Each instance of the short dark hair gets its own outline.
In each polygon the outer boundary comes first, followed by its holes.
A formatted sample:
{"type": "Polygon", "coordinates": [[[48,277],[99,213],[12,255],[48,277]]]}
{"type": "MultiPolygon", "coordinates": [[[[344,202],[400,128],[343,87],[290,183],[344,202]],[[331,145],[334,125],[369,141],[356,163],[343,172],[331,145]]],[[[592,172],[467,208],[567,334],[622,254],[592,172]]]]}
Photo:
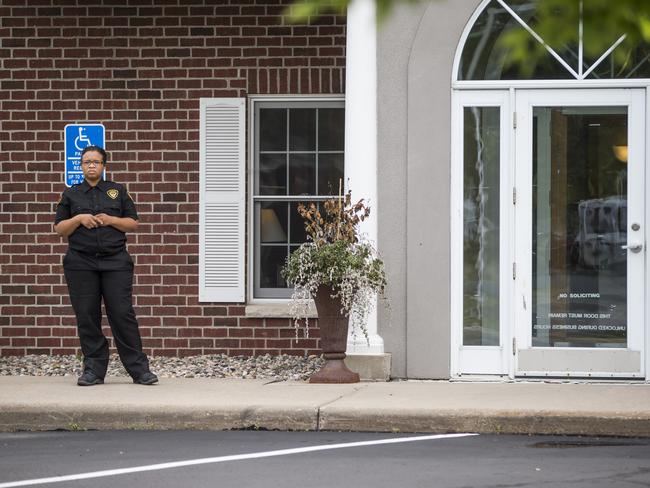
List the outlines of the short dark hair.
{"type": "Polygon", "coordinates": [[[93,151],[99,152],[102,156],[104,166],[108,161],[108,155],[107,153],[102,147],[94,145],[88,145],[83,149],[81,154],[81,158],[83,158],[83,155],[88,152],[93,151]]]}

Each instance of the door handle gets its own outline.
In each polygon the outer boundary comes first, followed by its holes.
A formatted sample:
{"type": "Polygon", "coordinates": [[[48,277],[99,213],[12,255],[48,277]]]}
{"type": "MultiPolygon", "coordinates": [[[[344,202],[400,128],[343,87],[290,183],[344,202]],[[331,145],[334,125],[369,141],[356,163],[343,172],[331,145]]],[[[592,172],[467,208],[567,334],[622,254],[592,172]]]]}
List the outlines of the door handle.
{"type": "Polygon", "coordinates": [[[621,246],[622,249],[628,249],[634,253],[639,253],[643,248],[643,244],[641,243],[631,243],[633,244],[625,245],[621,246]]]}

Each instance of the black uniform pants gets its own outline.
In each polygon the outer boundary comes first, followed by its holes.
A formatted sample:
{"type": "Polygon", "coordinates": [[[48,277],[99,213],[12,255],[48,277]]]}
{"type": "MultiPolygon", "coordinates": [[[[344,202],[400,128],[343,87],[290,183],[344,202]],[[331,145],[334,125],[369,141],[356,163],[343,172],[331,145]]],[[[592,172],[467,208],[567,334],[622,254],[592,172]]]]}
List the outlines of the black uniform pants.
{"type": "Polygon", "coordinates": [[[142,349],[142,343],[132,302],[133,262],[126,250],[114,255],[100,257],[69,250],[64,259],[64,270],[72,305],[76,316],[79,336],[84,359],[84,368],[92,371],[101,378],[105,376],[109,360],[109,349],[107,340],[101,329],[101,302],[103,298],[107,317],[121,361],[132,378],[136,379],[149,370],[148,360],[142,349]]]}

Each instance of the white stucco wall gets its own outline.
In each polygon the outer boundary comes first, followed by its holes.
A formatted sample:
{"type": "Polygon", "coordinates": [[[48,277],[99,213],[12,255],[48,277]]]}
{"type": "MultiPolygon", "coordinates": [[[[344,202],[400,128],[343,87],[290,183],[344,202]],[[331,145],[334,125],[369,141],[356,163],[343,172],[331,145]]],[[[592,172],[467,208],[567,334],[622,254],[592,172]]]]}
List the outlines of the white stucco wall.
{"type": "Polygon", "coordinates": [[[379,247],[388,265],[390,312],[380,311],[379,332],[384,339],[386,352],[393,353],[393,376],[415,378],[449,378],[450,335],[450,137],[452,64],[459,40],[465,25],[481,0],[433,0],[412,6],[404,5],[397,8],[378,32],[378,183],[379,247]]]}

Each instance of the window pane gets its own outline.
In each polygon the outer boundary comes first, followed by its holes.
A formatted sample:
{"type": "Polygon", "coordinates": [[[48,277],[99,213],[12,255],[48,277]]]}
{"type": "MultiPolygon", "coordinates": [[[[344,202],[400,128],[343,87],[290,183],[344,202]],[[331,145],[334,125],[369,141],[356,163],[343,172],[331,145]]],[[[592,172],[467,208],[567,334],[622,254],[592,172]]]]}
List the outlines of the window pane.
{"type": "MultiPolygon", "coordinates": [[[[541,60],[531,75],[523,77],[518,66],[512,64],[507,51],[500,47],[499,40],[502,36],[514,30],[519,30],[523,29],[516,19],[501,6],[497,1],[492,0],[479,16],[472,28],[463,48],[458,75],[459,80],[491,80],[530,79],[574,79],[573,75],[550,54],[541,60]]],[[[534,16],[536,8],[535,3],[528,0],[518,0],[507,2],[515,13],[531,27],[535,29],[534,16]]],[[[578,61],[577,48],[572,46],[551,46],[572,69],[577,70],[578,61]]],[[[539,43],[526,31],[524,34],[530,43],[539,43]]]]}
{"type": "Polygon", "coordinates": [[[288,234],[287,233],[287,209],[288,204],[281,202],[262,202],[260,210],[260,241],[263,243],[279,243],[277,242],[287,243],[288,234]]]}
{"type": "MultiPolygon", "coordinates": [[[[618,0],[614,2],[583,2],[584,46],[584,65],[583,70],[587,72],[609,47],[613,46],[624,33],[624,26],[613,27],[608,18],[609,10],[619,8],[634,9],[634,4],[629,0],[618,0]],[[594,45],[594,49],[589,48],[594,45]]],[[[626,78],[650,78],[650,45],[634,36],[627,36],[625,40],[619,45],[589,73],[588,77],[599,79],[626,78]]]]}
{"type": "Polygon", "coordinates": [[[318,132],[319,142],[319,151],[344,151],[344,130],[345,122],[344,109],[340,108],[322,108],[318,110],[318,116],[319,128],[318,132]]]}
{"type": "Polygon", "coordinates": [[[318,195],[334,195],[338,194],[339,188],[339,181],[343,179],[344,175],[344,159],[343,154],[319,154],[318,173],[318,195]]]}
{"type": "Polygon", "coordinates": [[[627,251],[621,247],[627,244],[627,107],[535,107],[533,112],[535,127],[533,134],[533,243],[532,344],[536,347],[565,347],[624,348],[627,344],[627,251]]]}
{"type": "Polygon", "coordinates": [[[260,286],[263,288],[284,288],[287,286],[285,281],[281,275],[281,270],[285,263],[287,256],[287,246],[261,246],[261,255],[260,286]]]}
{"type": "Polygon", "coordinates": [[[587,78],[595,79],[634,78],[650,78],[650,43],[645,42],[633,26],[626,37],[607,58],[594,67],[597,60],[625,34],[626,25],[616,25],[610,21],[612,9],[623,8],[634,10],[634,0],[619,0],[615,2],[568,0],[549,2],[530,0],[509,0],[505,2],[516,15],[550,47],[575,74],[570,71],[550,53],[543,51],[544,57],[530,74],[524,74],[517,65],[512,63],[511,54],[499,41],[509,35],[518,35],[520,42],[542,49],[542,44],[531,35],[500,2],[492,0],[481,13],[473,26],[463,47],[458,76],[458,80],[569,79],[573,79],[588,71],[587,78]],[[582,67],[580,63],[578,41],[580,37],[578,31],[581,21],[583,26],[582,41],[583,52],[582,67]],[[538,17],[544,17],[548,23],[539,24],[538,17]],[[554,24],[555,19],[561,21],[554,24]]]}
{"type": "Polygon", "coordinates": [[[290,244],[301,244],[307,241],[307,235],[305,229],[304,219],[300,215],[297,209],[300,202],[292,202],[289,204],[290,240],[290,244]]]}
{"type": "Polygon", "coordinates": [[[464,226],[463,317],[463,345],[495,346],[499,345],[499,223],[500,108],[496,107],[469,107],[464,109],[464,226]]]}
{"type": "Polygon", "coordinates": [[[311,195],[315,194],[316,190],[315,154],[290,154],[289,161],[289,193],[292,195],[303,195],[307,194],[311,195]]]}
{"type": "Polygon", "coordinates": [[[314,151],[316,148],[316,109],[289,109],[289,123],[290,131],[289,142],[290,140],[289,149],[292,151],[314,151]]]}
{"type": "MultiPolygon", "coordinates": [[[[588,74],[588,78],[602,79],[623,78],[650,78],[650,45],[646,44],[642,44],[634,48],[630,48],[624,45],[619,46],[602,61],[588,74]]],[[[590,59],[584,63],[590,66],[597,60],[593,59],[590,59]]]]}
{"type": "Polygon", "coordinates": [[[287,195],[287,165],[286,154],[259,154],[259,177],[258,182],[259,186],[258,193],[262,195],[287,195]]]}
{"type": "Polygon", "coordinates": [[[300,198],[304,195],[311,197],[318,195],[320,190],[329,195],[328,182],[332,182],[332,193],[338,193],[338,182],[343,176],[344,122],[344,103],[328,101],[312,102],[294,100],[285,105],[282,101],[273,102],[269,101],[259,102],[258,121],[255,126],[260,132],[253,138],[256,142],[253,173],[254,226],[251,241],[255,243],[252,274],[254,281],[254,297],[259,298],[289,298],[292,291],[279,276],[279,271],[283,265],[289,248],[293,249],[307,241],[303,218],[297,212],[298,201],[279,200],[287,197],[300,198]],[[265,196],[272,196],[275,201],[265,201],[265,196]]]}
{"type": "Polygon", "coordinates": [[[260,122],[259,147],[261,151],[286,151],[287,124],[287,113],[286,109],[260,109],[260,122]]]}

